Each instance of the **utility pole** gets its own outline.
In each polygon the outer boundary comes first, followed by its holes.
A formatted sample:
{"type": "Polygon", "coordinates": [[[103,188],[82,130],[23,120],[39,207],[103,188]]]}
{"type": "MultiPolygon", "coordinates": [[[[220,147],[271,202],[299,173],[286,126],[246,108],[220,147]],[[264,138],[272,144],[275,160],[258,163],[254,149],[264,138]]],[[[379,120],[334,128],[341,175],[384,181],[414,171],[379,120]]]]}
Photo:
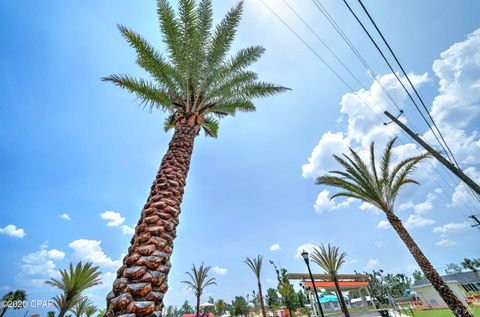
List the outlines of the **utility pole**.
{"type": "Polygon", "coordinates": [[[480,186],[476,183],[469,177],[460,169],[456,167],[451,163],[424,141],[416,134],[412,131],[395,117],[387,111],[384,111],[385,115],[387,116],[394,122],[399,126],[411,137],[431,154],[435,158],[446,167],[459,178],[478,195],[480,196],[480,186]]]}
{"type": "Polygon", "coordinates": [[[472,215],[468,217],[472,219],[477,223],[473,225],[471,226],[473,227],[478,227],[480,230],[480,220],[477,216],[479,215],[472,215]]]}

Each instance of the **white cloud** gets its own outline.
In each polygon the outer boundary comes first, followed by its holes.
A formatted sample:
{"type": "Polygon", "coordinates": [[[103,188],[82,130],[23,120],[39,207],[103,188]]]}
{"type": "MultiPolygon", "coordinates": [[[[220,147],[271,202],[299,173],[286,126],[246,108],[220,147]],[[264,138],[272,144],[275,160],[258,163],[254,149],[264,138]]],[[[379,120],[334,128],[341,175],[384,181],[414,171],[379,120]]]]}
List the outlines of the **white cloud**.
{"type": "Polygon", "coordinates": [[[452,246],[456,244],[457,243],[453,241],[445,238],[443,239],[439,240],[441,241],[436,242],[436,245],[444,247],[447,247],[452,246]]]}
{"type": "Polygon", "coordinates": [[[314,178],[323,174],[325,174],[330,170],[337,168],[337,163],[331,154],[336,154],[347,153],[350,145],[350,140],[344,137],[343,132],[334,133],[328,132],[323,134],[319,142],[313,150],[308,160],[308,163],[302,166],[302,174],[304,178],[314,178]]]}
{"type": "MultiPolygon", "coordinates": [[[[463,182],[459,182],[454,191],[452,195],[452,202],[447,206],[452,207],[458,207],[467,205],[468,207],[471,202],[473,198],[471,193],[469,187],[464,184],[463,182]]],[[[476,182],[480,184],[480,172],[473,167],[468,168],[464,170],[465,175],[466,174],[476,182]]]]}
{"type": "Polygon", "coordinates": [[[121,214],[117,212],[111,211],[105,211],[105,212],[101,214],[101,218],[108,221],[106,225],[112,227],[122,225],[125,220],[125,218],[121,216],[121,214]]]}
{"type": "Polygon", "coordinates": [[[115,261],[113,260],[105,254],[101,247],[101,241],[95,240],[80,239],[73,241],[68,246],[74,250],[74,256],[79,259],[83,261],[87,261],[99,266],[116,269],[122,264],[120,259],[115,261]]]}
{"type": "Polygon", "coordinates": [[[334,210],[347,207],[352,203],[356,200],[354,198],[350,198],[343,200],[338,203],[336,203],[329,198],[330,192],[327,190],[323,190],[318,194],[317,198],[313,207],[318,213],[322,213],[327,211],[334,210]]]}
{"type": "Polygon", "coordinates": [[[347,264],[355,264],[359,262],[357,259],[354,259],[347,261],[347,264]]]}
{"type": "Polygon", "coordinates": [[[131,227],[127,225],[123,225],[122,228],[122,230],[123,234],[128,235],[133,235],[135,232],[134,228],[131,227]]]}
{"type": "Polygon", "coordinates": [[[23,256],[20,265],[20,272],[17,277],[20,283],[27,285],[30,287],[44,287],[44,282],[50,278],[56,277],[60,274],[56,268],[55,261],[64,259],[66,253],[55,249],[48,250],[48,244],[43,244],[40,250],[23,256]]]}
{"type": "Polygon", "coordinates": [[[425,201],[414,206],[414,212],[418,214],[425,214],[429,212],[433,207],[433,203],[436,197],[438,196],[434,195],[436,194],[430,193],[427,195],[427,199],[425,201]]]}
{"type": "Polygon", "coordinates": [[[390,223],[386,220],[381,220],[377,225],[377,227],[378,229],[387,230],[390,228],[391,228],[390,223]]]}
{"type": "Polygon", "coordinates": [[[383,242],[381,241],[375,241],[374,244],[376,247],[380,248],[384,246],[383,242]]]}
{"type": "Polygon", "coordinates": [[[405,223],[405,228],[410,229],[419,228],[435,224],[437,222],[436,221],[430,218],[424,217],[418,214],[411,214],[405,223]]]}
{"type": "Polygon", "coordinates": [[[414,202],[409,201],[408,202],[400,204],[399,208],[397,209],[400,211],[402,211],[413,208],[416,205],[412,203],[414,202]]]}
{"type": "Polygon", "coordinates": [[[10,224],[1,229],[0,227],[0,234],[2,234],[18,238],[23,238],[26,234],[23,228],[18,228],[14,225],[10,224]]]}
{"type": "Polygon", "coordinates": [[[311,254],[317,247],[316,245],[309,243],[305,243],[307,244],[303,244],[298,247],[295,254],[295,258],[302,258],[302,252],[305,251],[311,254]]]}
{"type": "Polygon", "coordinates": [[[270,248],[271,251],[278,251],[281,247],[278,243],[274,243],[276,244],[273,244],[270,248]]]}
{"type": "Polygon", "coordinates": [[[66,213],[64,213],[60,215],[60,218],[66,221],[71,221],[71,217],[66,213]]]}
{"type": "Polygon", "coordinates": [[[212,269],[212,271],[219,275],[225,275],[228,271],[228,269],[227,268],[223,268],[218,266],[214,266],[212,269]]]}
{"type": "Polygon", "coordinates": [[[453,231],[461,231],[465,229],[470,227],[470,224],[467,222],[463,222],[461,223],[449,223],[442,226],[435,227],[433,230],[434,233],[445,233],[453,231]]]}
{"type": "Polygon", "coordinates": [[[378,269],[380,266],[380,264],[378,260],[376,259],[369,259],[365,267],[365,270],[371,270],[378,269]]]}

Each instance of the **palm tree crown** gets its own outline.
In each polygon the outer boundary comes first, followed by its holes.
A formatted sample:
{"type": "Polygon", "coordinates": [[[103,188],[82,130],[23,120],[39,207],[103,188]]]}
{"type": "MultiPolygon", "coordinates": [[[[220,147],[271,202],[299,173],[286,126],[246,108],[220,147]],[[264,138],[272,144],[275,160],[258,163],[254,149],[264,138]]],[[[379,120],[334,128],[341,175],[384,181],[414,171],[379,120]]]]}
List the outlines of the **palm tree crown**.
{"type": "Polygon", "coordinates": [[[180,122],[188,122],[202,127],[207,136],[217,137],[219,119],[229,115],[234,115],[238,111],[254,111],[255,107],[251,98],[270,96],[286,90],[286,88],[258,80],[257,74],[246,69],[262,56],[265,48],[258,46],[248,47],[229,57],[228,53],[233,42],[243,9],[243,1],[241,1],[229,11],[223,20],[214,29],[212,23],[212,7],[211,0],[201,0],[197,5],[195,0],[180,0],[178,17],[167,0],[157,0],[157,9],[160,25],[167,51],[166,56],[162,55],[141,36],[124,26],[118,26],[119,30],[137,53],[137,64],[149,74],[153,80],[139,79],[126,75],[113,75],[103,78],[137,95],[144,105],[151,109],[157,108],[169,113],[165,123],[165,130],[173,128],[180,122]]]}
{"type": "Polygon", "coordinates": [[[340,253],[339,248],[335,246],[330,246],[330,243],[326,248],[323,244],[318,248],[314,248],[313,252],[311,255],[312,261],[321,267],[325,272],[327,274],[332,276],[337,275],[340,268],[345,262],[346,252],[340,253]]]}
{"type": "Polygon", "coordinates": [[[252,259],[247,257],[245,261],[244,261],[250,268],[254,273],[256,275],[257,279],[260,279],[261,272],[263,260],[263,256],[259,255],[257,257],[252,259]]]}
{"type": "Polygon", "coordinates": [[[92,306],[92,303],[88,297],[84,297],[76,303],[71,310],[75,315],[77,317],[79,317],[85,313],[86,313],[87,308],[92,306]]]}
{"type": "Polygon", "coordinates": [[[419,183],[409,177],[416,167],[419,162],[429,157],[428,153],[406,158],[392,168],[390,167],[392,158],[392,148],[397,138],[393,138],[387,145],[380,163],[380,168],[377,170],[375,158],[374,143],[372,142],[370,148],[370,164],[367,164],[359,155],[356,151],[350,149],[351,156],[342,153],[343,158],[336,155],[334,157],[345,169],[345,171],[330,171],[330,175],[317,177],[317,184],[323,184],[335,187],[343,190],[331,196],[330,199],[342,196],[356,198],[373,205],[383,211],[393,211],[393,207],[396,199],[402,186],[410,183],[415,184],[419,183]]]}
{"type": "Polygon", "coordinates": [[[203,263],[197,268],[194,264],[192,268],[192,272],[188,272],[184,273],[190,277],[190,281],[182,281],[182,283],[187,284],[188,287],[194,290],[196,295],[199,296],[202,294],[204,288],[210,285],[216,285],[215,278],[208,278],[208,272],[211,267],[209,266],[205,267],[203,263]]]}

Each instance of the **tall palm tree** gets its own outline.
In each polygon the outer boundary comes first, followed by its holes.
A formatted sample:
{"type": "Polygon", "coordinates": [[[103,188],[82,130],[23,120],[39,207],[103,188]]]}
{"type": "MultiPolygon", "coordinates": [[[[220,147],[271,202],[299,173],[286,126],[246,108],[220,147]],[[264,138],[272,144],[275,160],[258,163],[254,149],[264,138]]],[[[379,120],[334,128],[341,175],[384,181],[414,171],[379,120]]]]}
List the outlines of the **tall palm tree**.
{"type": "Polygon", "coordinates": [[[401,188],[407,184],[417,184],[419,183],[410,177],[418,164],[429,157],[427,153],[408,158],[391,167],[392,150],[396,137],[387,144],[378,168],[376,164],[374,142],[370,147],[370,163],[365,162],[356,151],[350,149],[350,155],[343,154],[343,158],[335,155],[335,158],[344,169],[343,171],[331,171],[330,175],[318,177],[317,184],[329,185],[340,189],[341,191],[333,195],[330,199],[337,197],[352,197],[371,204],[384,212],[390,224],[400,237],[429,281],[456,316],[473,317],[467,308],[454,294],[431,264],[394,212],[394,204],[401,188]]]}
{"type": "Polygon", "coordinates": [[[77,317],[79,317],[85,313],[86,313],[86,309],[91,306],[92,306],[93,308],[92,303],[88,297],[83,297],[69,310],[77,317]]]}
{"type": "Polygon", "coordinates": [[[216,138],[220,119],[229,116],[234,116],[238,111],[250,112],[255,111],[254,98],[271,96],[283,92],[286,88],[258,80],[258,75],[247,68],[262,56],[265,48],[258,46],[245,48],[229,57],[229,53],[243,10],[243,1],[238,2],[214,29],[212,25],[212,5],[210,0],[179,0],[179,14],[176,14],[167,0],[157,0],[157,11],[166,52],[162,55],[141,36],[123,25],[118,27],[121,33],[137,53],[137,64],[150,75],[151,80],[135,78],[127,75],[113,75],[103,78],[135,94],[145,107],[162,111],[168,114],[163,127],[174,132],[143,209],[123,265],[118,271],[118,278],[114,283],[112,292],[107,296],[108,308],[107,317],[131,313],[141,316],[155,314],[160,315],[163,308],[162,299],[168,288],[167,279],[171,265],[170,260],[188,172],[195,139],[201,129],[208,136],[216,138]]]}
{"type": "Polygon", "coordinates": [[[58,317],[63,317],[67,311],[71,310],[82,298],[82,292],[87,289],[97,285],[101,284],[100,271],[98,271],[99,266],[93,266],[93,263],[88,262],[84,265],[80,261],[75,267],[70,263],[68,272],[65,268],[60,270],[61,279],[52,278],[44,283],[55,287],[61,290],[62,294],[58,295],[53,298],[54,304],[59,311],[58,317]]]}
{"type": "Polygon", "coordinates": [[[345,317],[349,317],[350,315],[341,290],[338,279],[338,272],[341,267],[345,262],[346,253],[340,253],[339,248],[335,246],[330,246],[329,243],[326,249],[323,244],[318,248],[314,248],[313,252],[311,255],[312,261],[318,265],[330,276],[334,283],[342,311],[345,317]]]}
{"type": "Polygon", "coordinates": [[[84,311],[86,316],[89,317],[93,316],[98,310],[97,306],[96,306],[92,304],[91,304],[87,306],[84,311]]]}
{"type": "Polygon", "coordinates": [[[205,267],[203,263],[197,268],[194,264],[190,272],[185,273],[190,277],[190,281],[182,281],[182,283],[187,284],[188,288],[194,290],[196,298],[196,317],[200,316],[200,299],[203,292],[204,288],[210,285],[216,285],[215,278],[208,278],[208,272],[211,267],[205,267]]]}
{"type": "MultiPolygon", "coordinates": [[[[17,289],[17,290],[6,293],[2,298],[2,303],[11,302],[15,301],[22,302],[26,300],[27,298],[27,294],[25,290],[17,289]]],[[[2,305],[2,309],[0,313],[0,317],[3,317],[9,307],[8,305],[2,305]]],[[[14,309],[22,309],[21,305],[17,305],[14,309]]]]}
{"type": "Polygon", "coordinates": [[[265,317],[267,316],[264,304],[262,288],[261,283],[261,272],[263,261],[263,256],[259,255],[258,255],[256,259],[251,259],[247,257],[245,261],[244,261],[250,268],[253,272],[257,278],[259,294],[259,298],[262,312],[262,316],[265,317]]]}

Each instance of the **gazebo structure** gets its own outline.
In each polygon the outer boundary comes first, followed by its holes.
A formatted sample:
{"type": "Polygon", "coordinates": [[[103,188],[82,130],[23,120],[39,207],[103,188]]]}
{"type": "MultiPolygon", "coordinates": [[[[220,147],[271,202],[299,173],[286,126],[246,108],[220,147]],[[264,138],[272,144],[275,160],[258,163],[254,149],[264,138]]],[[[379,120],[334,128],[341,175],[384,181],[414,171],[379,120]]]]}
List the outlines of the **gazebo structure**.
{"type": "MultiPolygon", "coordinates": [[[[337,274],[340,288],[342,291],[349,291],[357,289],[365,289],[368,295],[368,276],[359,274],[337,274]]],[[[307,295],[315,310],[316,315],[320,315],[318,305],[315,298],[314,290],[312,281],[308,273],[289,273],[287,276],[289,280],[300,280],[300,284],[303,288],[307,295]]],[[[312,274],[318,293],[332,292],[336,292],[335,284],[329,275],[323,274],[312,274]]],[[[327,300],[320,300],[323,310],[327,312],[339,309],[338,303],[331,303],[334,305],[330,305],[327,300]]],[[[362,298],[362,302],[364,303],[364,307],[367,308],[366,298],[362,298]]]]}

